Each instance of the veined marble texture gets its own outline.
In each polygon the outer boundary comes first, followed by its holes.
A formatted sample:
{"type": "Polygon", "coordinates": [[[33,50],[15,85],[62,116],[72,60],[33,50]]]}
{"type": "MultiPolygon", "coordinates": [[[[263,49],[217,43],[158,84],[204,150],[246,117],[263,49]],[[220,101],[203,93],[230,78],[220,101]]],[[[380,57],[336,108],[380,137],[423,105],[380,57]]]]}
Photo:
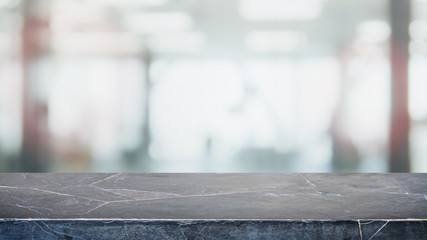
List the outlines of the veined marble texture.
{"type": "Polygon", "coordinates": [[[191,173],[169,174],[118,173],[114,174],[79,173],[2,173],[0,177],[0,239],[104,239],[222,239],[407,239],[427,239],[427,174],[290,174],[270,173],[248,174],[197,174],[191,173]]]}

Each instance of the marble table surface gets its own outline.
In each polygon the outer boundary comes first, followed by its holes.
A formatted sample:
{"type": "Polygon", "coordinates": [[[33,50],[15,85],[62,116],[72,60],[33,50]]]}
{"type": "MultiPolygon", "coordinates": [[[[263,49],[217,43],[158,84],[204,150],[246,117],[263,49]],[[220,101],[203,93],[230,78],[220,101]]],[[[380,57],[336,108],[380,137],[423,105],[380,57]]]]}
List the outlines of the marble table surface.
{"type": "Polygon", "coordinates": [[[269,220],[292,219],[326,219],[330,220],[369,219],[427,219],[427,174],[245,174],[145,174],[123,173],[109,174],[65,173],[2,173],[0,177],[0,219],[25,219],[29,218],[44,219],[190,219],[262,219],[269,220]]]}
{"type": "Polygon", "coordinates": [[[155,174],[121,173],[109,174],[87,173],[0,173],[0,239],[222,239],[427,239],[427,174],[286,174],[272,173],[250,174],[155,174]]]}

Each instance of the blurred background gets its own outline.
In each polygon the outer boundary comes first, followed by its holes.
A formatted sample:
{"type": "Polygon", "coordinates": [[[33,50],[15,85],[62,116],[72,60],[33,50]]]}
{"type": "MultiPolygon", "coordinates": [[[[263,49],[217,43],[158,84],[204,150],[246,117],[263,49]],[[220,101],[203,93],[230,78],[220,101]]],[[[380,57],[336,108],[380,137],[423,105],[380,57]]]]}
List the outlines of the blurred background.
{"type": "Polygon", "coordinates": [[[0,172],[80,172],[301,172],[427,172],[427,1],[409,0],[189,0],[0,0],[0,172]]]}

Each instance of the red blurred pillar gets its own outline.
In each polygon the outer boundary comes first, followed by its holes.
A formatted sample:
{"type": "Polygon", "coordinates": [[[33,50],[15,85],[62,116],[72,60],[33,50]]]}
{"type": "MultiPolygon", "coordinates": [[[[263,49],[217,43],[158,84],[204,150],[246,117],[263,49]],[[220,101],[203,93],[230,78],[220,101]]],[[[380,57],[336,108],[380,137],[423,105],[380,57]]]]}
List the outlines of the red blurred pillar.
{"type": "Polygon", "coordinates": [[[409,27],[411,16],[411,0],[390,0],[390,12],[391,34],[390,50],[391,72],[391,117],[389,139],[389,172],[410,172],[409,136],[410,126],[410,119],[408,109],[408,73],[409,51],[409,44],[410,40],[409,33],[409,27]]]}
{"type": "Polygon", "coordinates": [[[47,109],[46,104],[42,103],[37,99],[36,94],[37,83],[34,78],[34,63],[43,55],[45,50],[42,45],[41,38],[42,34],[48,29],[48,23],[46,19],[41,19],[38,15],[37,10],[41,2],[40,0],[22,1],[22,8],[23,20],[21,49],[22,75],[22,142],[20,158],[19,171],[34,172],[46,171],[48,163],[46,157],[46,148],[47,144],[46,131],[46,121],[47,109]]]}

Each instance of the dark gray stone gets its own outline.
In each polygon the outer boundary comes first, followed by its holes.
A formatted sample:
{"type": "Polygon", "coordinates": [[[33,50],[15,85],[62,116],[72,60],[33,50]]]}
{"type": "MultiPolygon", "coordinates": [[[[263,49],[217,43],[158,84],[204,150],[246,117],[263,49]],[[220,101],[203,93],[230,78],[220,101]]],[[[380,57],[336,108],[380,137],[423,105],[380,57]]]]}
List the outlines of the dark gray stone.
{"type": "Polygon", "coordinates": [[[427,174],[206,174],[34,174],[13,173],[0,175],[0,239],[221,239],[427,239],[427,174]]]}
{"type": "Polygon", "coordinates": [[[346,221],[270,221],[266,220],[260,221],[188,221],[184,222],[176,221],[150,221],[128,220],[124,221],[64,220],[47,220],[43,221],[37,220],[18,220],[14,221],[0,221],[0,239],[128,239],[231,239],[287,239],[291,240],[302,239],[359,239],[426,239],[427,221],[381,221],[377,220],[366,222],[346,221]]]}

